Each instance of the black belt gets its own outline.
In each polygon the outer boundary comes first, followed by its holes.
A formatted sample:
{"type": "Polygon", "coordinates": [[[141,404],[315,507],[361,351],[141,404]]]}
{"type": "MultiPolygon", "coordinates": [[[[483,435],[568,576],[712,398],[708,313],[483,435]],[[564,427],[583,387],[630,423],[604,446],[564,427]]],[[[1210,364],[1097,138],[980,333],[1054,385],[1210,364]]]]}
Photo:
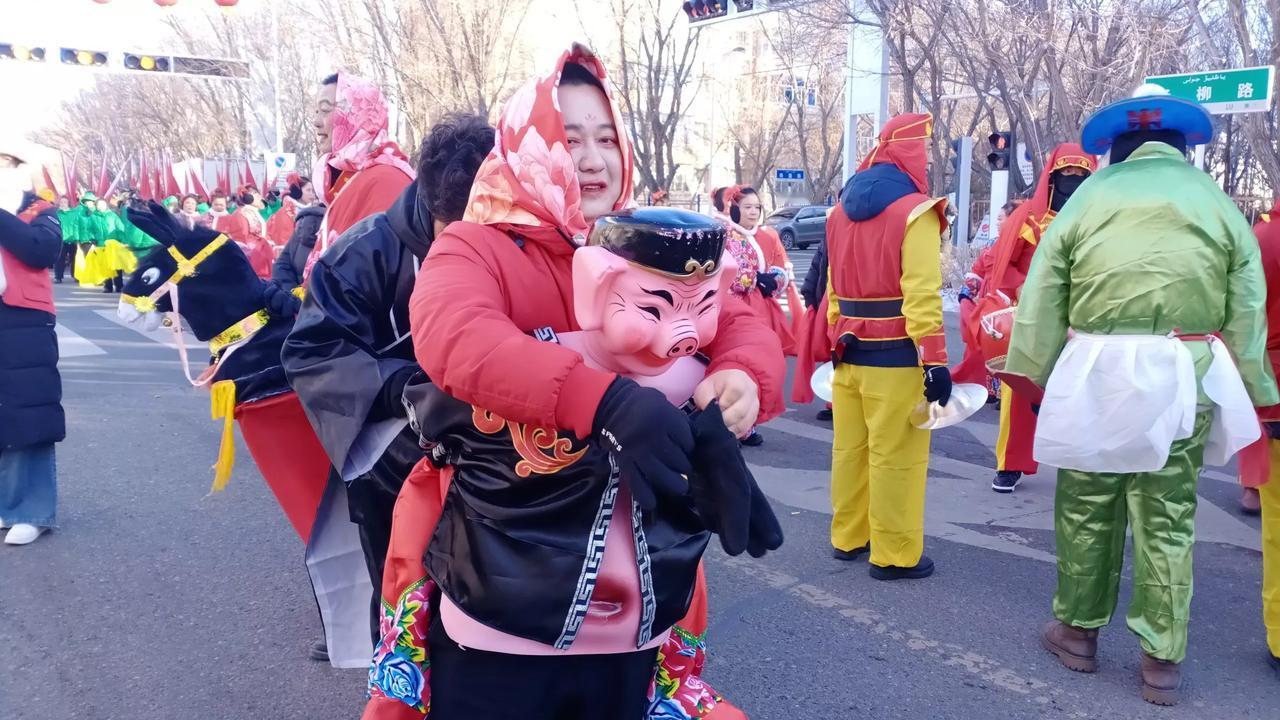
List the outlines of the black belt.
{"type": "Polygon", "coordinates": [[[881,319],[889,319],[903,316],[903,299],[898,299],[872,300],[858,300],[842,299],[838,300],[840,314],[845,317],[856,318],[881,319]]]}

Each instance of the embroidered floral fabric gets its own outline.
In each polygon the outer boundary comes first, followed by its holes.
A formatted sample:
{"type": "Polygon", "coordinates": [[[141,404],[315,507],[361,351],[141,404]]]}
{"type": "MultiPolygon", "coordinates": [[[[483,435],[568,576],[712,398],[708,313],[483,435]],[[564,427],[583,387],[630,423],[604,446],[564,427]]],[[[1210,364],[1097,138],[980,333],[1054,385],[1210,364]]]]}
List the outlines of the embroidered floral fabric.
{"type": "Polygon", "coordinates": [[[384,697],[402,702],[425,715],[430,713],[430,665],[427,654],[427,633],[431,618],[430,595],[436,587],[429,578],[423,578],[406,588],[394,609],[384,602],[380,628],[382,638],[375,652],[369,673],[369,697],[384,697]]]}

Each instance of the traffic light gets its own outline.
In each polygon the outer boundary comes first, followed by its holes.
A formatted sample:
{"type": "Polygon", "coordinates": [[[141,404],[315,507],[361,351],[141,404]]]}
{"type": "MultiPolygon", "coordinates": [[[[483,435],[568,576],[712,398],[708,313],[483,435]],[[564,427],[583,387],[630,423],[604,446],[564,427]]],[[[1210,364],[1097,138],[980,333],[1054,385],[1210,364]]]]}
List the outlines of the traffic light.
{"type": "Polygon", "coordinates": [[[9,60],[39,62],[45,61],[45,49],[42,47],[30,47],[5,43],[0,43],[0,60],[9,60]]]}
{"type": "Polygon", "coordinates": [[[683,9],[691,22],[700,22],[723,17],[727,14],[728,10],[725,0],[687,0],[683,4],[683,9]]]}
{"type": "Polygon", "coordinates": [[[142,54],[124,53],[124,67],[129,70],[149,72],[171,72],[173,63],[169,57],[142,54]]]}
{"type": "Polygon", "coordinates": [[[987,156],[988,167],[992,170],[1009,170],[1013,159],[1013,151],[1014,145],[1012,132],[1004,131],[996,131],[989,135],[990,152],[987,156]]]}
{"type": "Polygon", "coordinates": [[[63,47],[60,53],[61,62],[65,64],[75,65],[89,67],[104,67],[107,63],[107,53],[100,51],[63,47]]]}

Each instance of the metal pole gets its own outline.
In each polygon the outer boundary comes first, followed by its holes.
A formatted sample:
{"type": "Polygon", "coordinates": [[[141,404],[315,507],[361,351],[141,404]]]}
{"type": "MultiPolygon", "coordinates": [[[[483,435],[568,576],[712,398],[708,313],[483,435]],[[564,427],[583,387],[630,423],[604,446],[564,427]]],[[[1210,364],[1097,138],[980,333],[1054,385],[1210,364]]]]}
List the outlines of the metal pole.
{"type": "Polygon", "coordinates": [[[276,3],[267,3],[270,10],[274,44],[272,56],[272,83],[274,106],[275,150],[278,154],[283,152],[283,132],[281,116],[279,56],[280,52],[280,37],[278,17],[278,8],[276,3]]]}
{"type": "Polygon", "coordinates": [[[843,164],[843,185],[855,172],[857,165],[857,120],[854,110],[855,80],[855,44],[856,26],[851,22],[854,16],[856,0],[848,0],[847,8],[850,14],[850,22],[847,39],[846,56],[844,135],[845,141],[843,164]]]}
{"type": "Polygon", "coordinates": [[[1226,138],[1224,152],[1224,164],[1225,168],[1224,173],[1223,187],[1225,192],[1229,195],[1234,194],[1234,186],[1232,168],[1233,121],[1233,115],[1227,115],[1227,123],[1226,138]]]}
{"type": "Polygon", "coordinates": [[[970,219],[972,162],[974,143],[973,138],[964,136],[961,140],[960,153],[959,174],[957,186],[957,216],[955,226],[952,235],[953,244],[968,243],[970,219]]]}
{"type": "Polygon", "coordinates": [[[1009,170],[992,170],[988,227],[990,228],[990,241],[994,242],[999,236],[999,228],[996,223],[996,219],[1001,208],[1008,200],[1009,170]]]}

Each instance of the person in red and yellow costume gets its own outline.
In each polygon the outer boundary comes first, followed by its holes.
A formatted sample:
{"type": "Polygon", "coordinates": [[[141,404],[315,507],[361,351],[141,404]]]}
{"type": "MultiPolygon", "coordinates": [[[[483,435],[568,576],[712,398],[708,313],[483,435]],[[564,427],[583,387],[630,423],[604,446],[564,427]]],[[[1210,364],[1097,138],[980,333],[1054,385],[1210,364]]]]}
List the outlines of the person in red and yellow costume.
{"type": "Polygon", "coordinates": [[[238,244],[249,260],[258,277],[265,279],[270,277],[271,267],[276,255],[266,235],[266,223],[262,218],[256,205],[261,196],[257,188],[251,185],[244,185],[237,192],[238,207],[234,212],[215,218],[212,224],[212,229],[225,234],[238,244]]]}
{"type": "MultiPolygon", "coordinates": [[[[1261,458],[1248,452],[1254,445],[1241,452],[1239,460],[1240,478],[1245,487],[1242,505],[1246,510],[1256,503],[1262,515],[1263,588],[1263,615],[1271,667],[1280,675],[1280,478],[1280,406],[1260,407],[1258,413],[1266,431],[1257,446],[1262,452],[1261,458]]],[[[1261,257],[1267,288],[1266,311],[1268,324],[1267,353],[1274,373],[1280,373],[1280,195],[1271,211],[1260,216],[1253,229],[1259,241],[1261,257]]]]}
{"type": "MultiPolygon", "coordinates": [[[[992,265],[983,284],[976,308],[969,318],[970,326],[978,326],[988,312],[1016,305],[1040,239],[1072,194],[1097,167],[1096,157],[1085,152],[1078,144],[1065,143],[1056,147],[1050,155],[1032,197],[1012,212],[1003,223],[994,250],[992,265]]],[[[1032,454],[1037,419],[1030,400],[1016,393],[1007,384],[1001,387],[1000,423],[996,447],[997,472],[991,487],[997,493],[1012,493],[1024,474],[1035,474],[1039,468],[1032,454]]],[[[966,334],[976,337],[981,333],[979,327],[971,327],[966,334]]],[[[957,381],[965,381],[957,372],[957,381]]]]}
{"type": "Polygon", "coordinates": [[[927,146],[932,130],[931,114],[904,114],[891,119],[881,130],[878,143],[843,189],[840,203],[829,216],[826,228],[830,272],[828,321],[834,327],[836,372],[833,379],[832,542],[836,559],[853,560],[870,550],[870,576],[883,580],[929,577],[934,562],[923,554],[923,521],[930,434],[908,421],[923,392],[926,399],[946,405],[951,393],[940,292],[942,282],[940,260],[941,236],[946,227],[944,200],[927,195],[927,146]]]}

